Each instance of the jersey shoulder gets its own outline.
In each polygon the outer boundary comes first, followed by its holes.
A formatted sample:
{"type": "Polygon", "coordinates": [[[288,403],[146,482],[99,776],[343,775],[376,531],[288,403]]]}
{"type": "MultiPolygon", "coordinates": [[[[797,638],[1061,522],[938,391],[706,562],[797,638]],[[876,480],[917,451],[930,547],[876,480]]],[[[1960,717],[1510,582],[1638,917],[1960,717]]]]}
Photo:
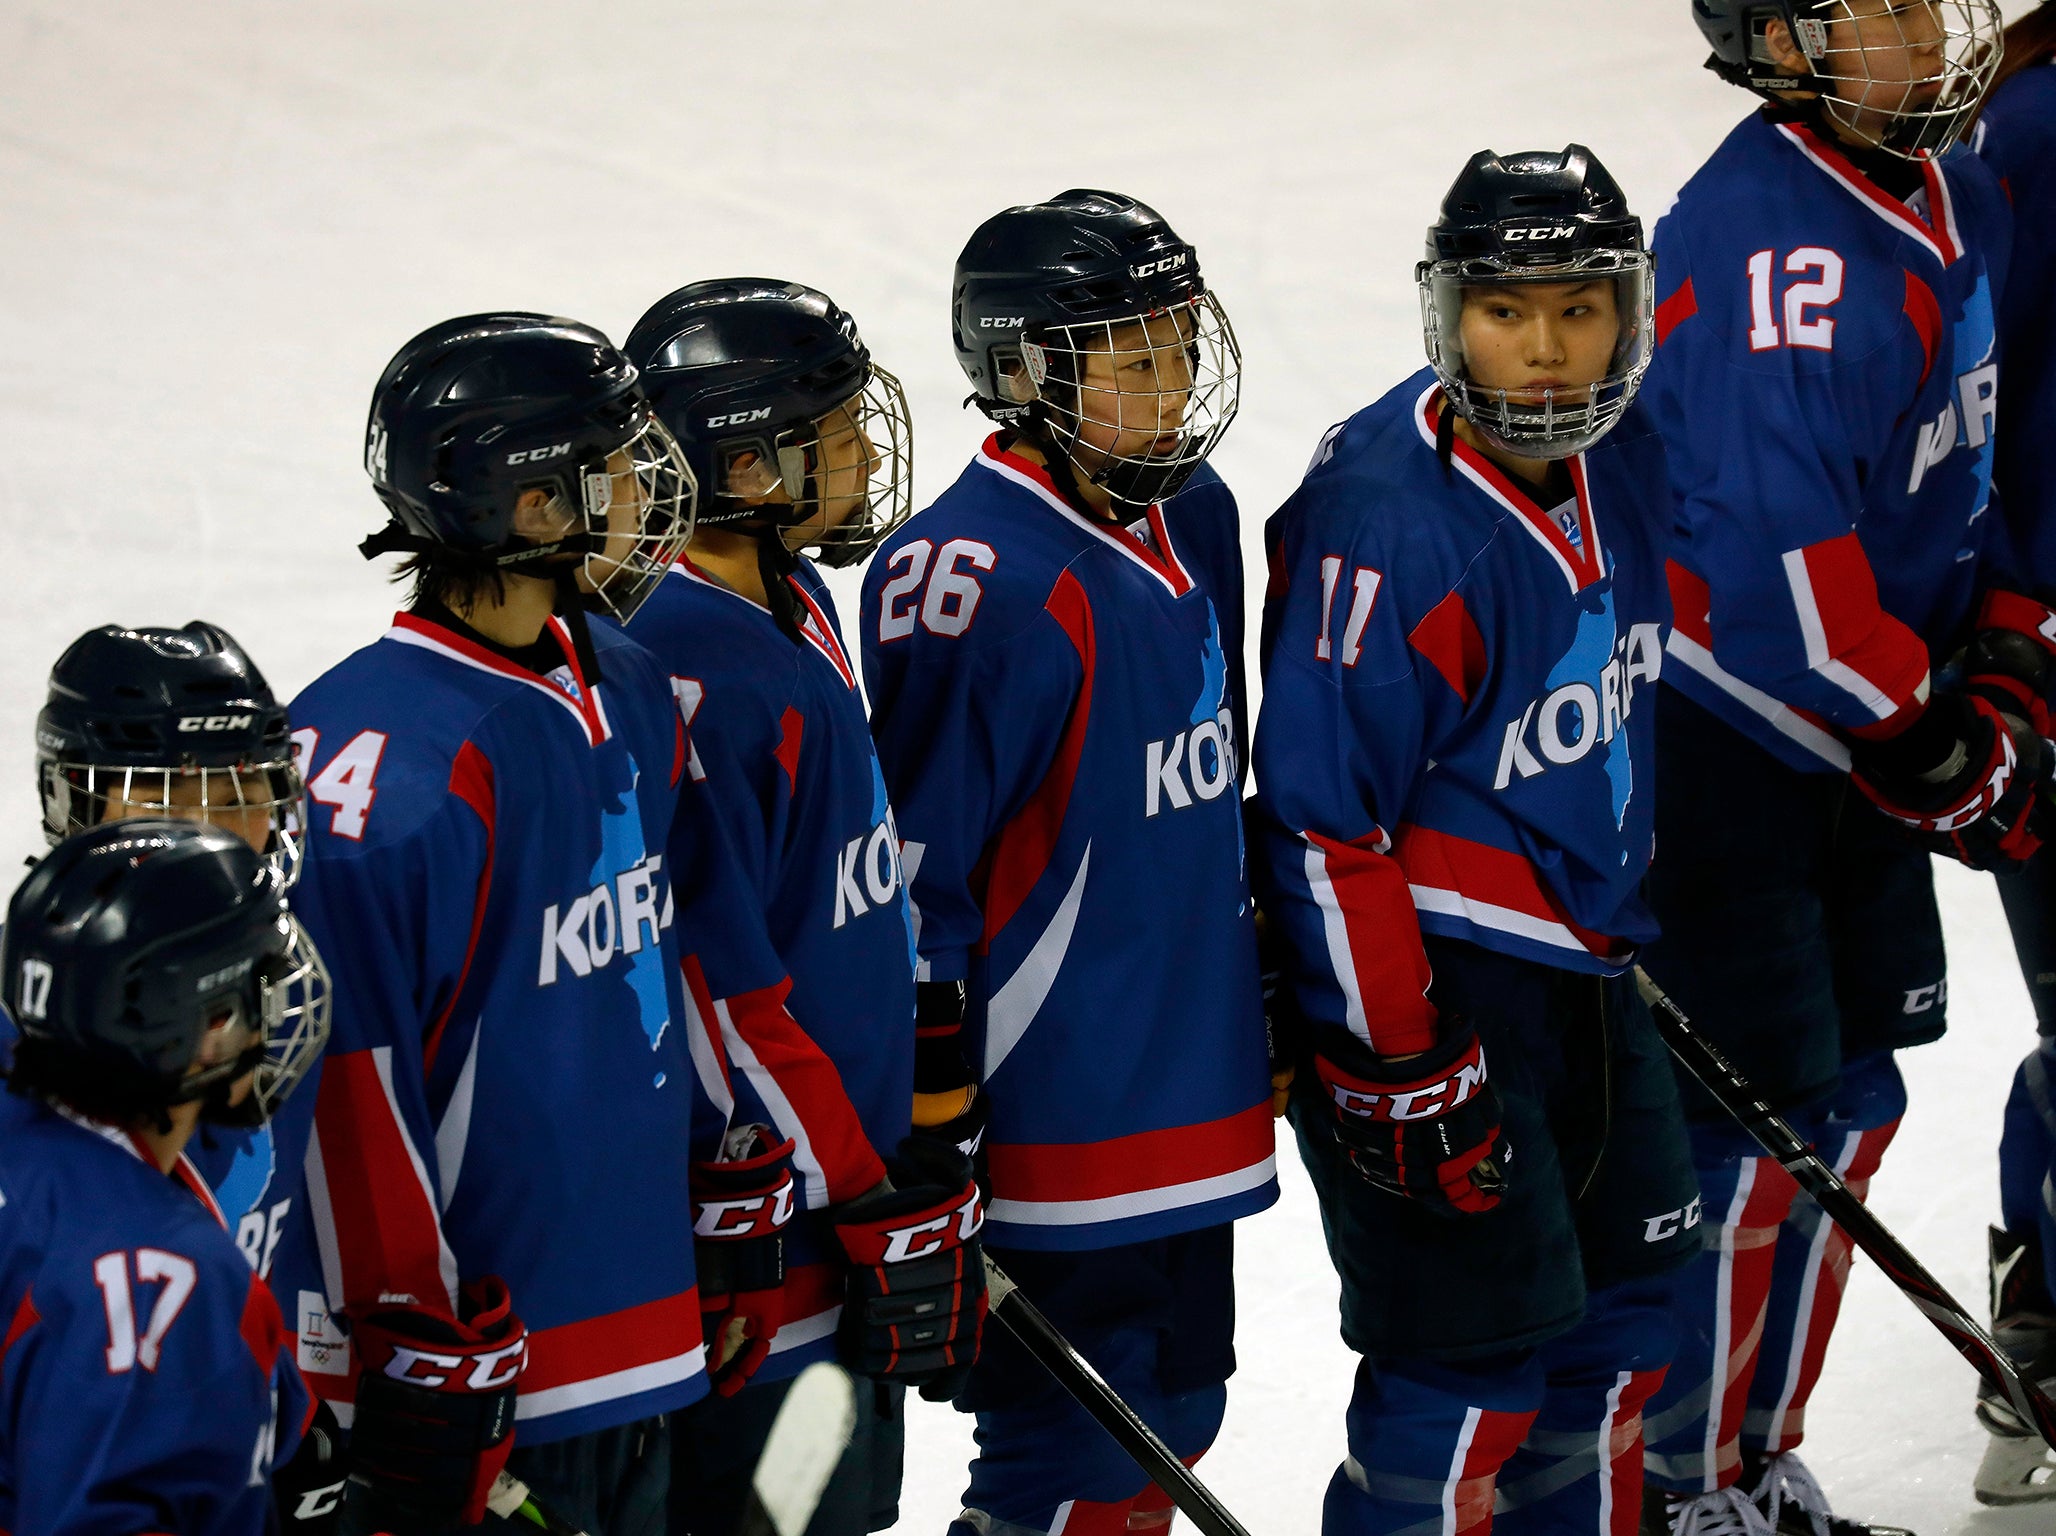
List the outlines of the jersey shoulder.
{"type": "Polygon", "coordinates": [[[132,1303],[137,1286],[161,1287],[158,1311],[176,1310],[175,1325],[162,1330],[162,1362],[149,1368],[155,1373],[204,1380],[218,1371],[220,1347],[240,1332],[256,1276],[219,1218],[196,1193],[144,1161],[117,1130],[72,1120],[34,1099],[8,1094],[0,1102],[0,1246],[1,1268],[24,1285],[36,1313],[48,1324],[93,1329],[97,1343],[110,1347],[110,1365],[135,1340],[105,1337],[110,1308],[119,1316],[124,1300],[133,1326],[141,1328],[151,1308],[132,1303]],[[127,1255],[118,1276],[112,1260],[127,1255]]]}
{"type": "Polygon", "coordinates": [[[1059,578],[1092,544],[1092,536],[1042,499],[1035,489],[991,467],[981,454],[937,500],[902,526],[874,557],[865,575],[863,645],[889,650],[894,640],[908,641],[911,660],[997,649],[1035,633],[1059,578]]]}

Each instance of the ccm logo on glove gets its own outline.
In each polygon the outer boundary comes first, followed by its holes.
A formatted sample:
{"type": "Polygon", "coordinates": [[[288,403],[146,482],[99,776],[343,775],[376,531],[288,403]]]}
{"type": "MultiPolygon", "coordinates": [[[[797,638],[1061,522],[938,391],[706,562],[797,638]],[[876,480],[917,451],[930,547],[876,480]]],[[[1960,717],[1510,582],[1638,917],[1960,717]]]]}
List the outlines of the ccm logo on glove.
{"type": "Polygon", "coordinates": [[[789,1178],[773,1192],[740,1199],[707,1199],[697,1202],[693,1229],[696,1237],[704,1239],[741,1239],[771,1235],[788,1224],[793,1212],[794,1185],[789,1178]]]}
{"type": "Polygon", "coordinates": [[[471,1393],[489,1392],[514,1383],[527,1363],[528,1343],[526,1332],[513,1344],[492,1352],[464,1356],[427,1351],[395,1342],[390,1345],[390,1356],[383,1368],[383,1374],[395,1380],[431,1389],[449,1389],[471,1393]],[[457,1381],[467,1363],[471,1369],[461,1382],[457,1381]]]}
{"type": "Polygon", "coordinates": [[[1360,1086],[1325,1074],[1334,1101],[1340,1111],[1377,1122],[1402,1122],[1432,1119],[1469,1101],[1488,1079],[1483,1053],[1475,1053],[1454,1071],[1438,1080],[1395,1091],[1367,1092],[1360,1086]]]}
{"type": "Polygon", "coordinates": [[[855,1251],[861,1244],[850,1243],[853,1258],[859,1263],[896,1264],[928,1256],[967,1242],[981,1230],[985,1219],[982,1202],[974,1192],[949,1213],[903,1227],[875,1229],[867,1234],[877,1245],[872,1254],[861,1254],[855,1251]]]}

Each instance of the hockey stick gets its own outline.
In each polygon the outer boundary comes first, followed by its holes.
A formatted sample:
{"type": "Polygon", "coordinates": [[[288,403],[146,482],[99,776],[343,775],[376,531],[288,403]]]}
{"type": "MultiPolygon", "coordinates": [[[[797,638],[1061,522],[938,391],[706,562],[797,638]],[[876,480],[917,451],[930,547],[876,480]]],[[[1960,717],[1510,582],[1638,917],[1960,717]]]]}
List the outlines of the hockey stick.
{"type": "Polygon", "coordinates": [[[990,1310],[1055,1379],[1089,1413],[1205,1536],[1249,1536],[1245,1528],[1076,1350],[986,1253],[984,1263],[990,1310]]]}
{"type": "Polygon", "coordinates": [[[534,1496],[527,1484],[502,1469],[488,1495],[487,1509],[507,1520],[522,1519],[552,1536],[586,1536],[585,1532],[574,1522],[562,1516],[534,1496]]]}
{"type": "Polygon", "coordinates": [[[823,1361],[807,1367],[794,1381],[776,1415],[752,1475],[749,1496],[734,1536],[802,1536],[855,1431],[856,1417],[854,1386],[850,1375],[838,1365],[823,1361]]]}
{"type": "Polygon", "coordinates": [[[2024,1376],[1987,1333],[1843,1182],[1830,1165],[1767,1105],[1718,1048],[1695,1029],[1680,1008],[1638,967],[1635,973],[1640,992],[1652,1010],[1659,1032],[1672,1053],[1813,1199],[1859,1248],[1868,1255],[1988,1383],[2004,1394],[2024,1423],[2032,1424],[2046,1442],[2056,1448],[2056,1403],[2024,1376]]]}

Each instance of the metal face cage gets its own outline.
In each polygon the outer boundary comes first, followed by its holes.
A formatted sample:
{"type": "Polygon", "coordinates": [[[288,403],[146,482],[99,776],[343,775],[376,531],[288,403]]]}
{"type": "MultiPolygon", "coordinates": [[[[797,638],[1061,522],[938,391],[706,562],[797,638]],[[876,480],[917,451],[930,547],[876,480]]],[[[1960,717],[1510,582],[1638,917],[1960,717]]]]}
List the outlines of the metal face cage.
{"type": "Polygon", "coordinates": [[[599,604],[625,624],[688,545],[694,525],[697,485],[677,440],[646,405],[637,406],[632,434],[603,461],[590,462],[579,476],[586,543],[581,569],[599,604]]]}
{"type": "Polygon", "coordinates": [[[904,389],[894,375],[874,365],[862,390],[814,422],[804,437],[781,438],[777,450],[780,476],[793,508],[785,526],[804,535],[800,548],[813,547],[823,564],[840,569],[861,561],[912,514],[912,424],[904,389]],[[853,430],[866,448],[855,469],[830,468],[822,444],[853,430]],[[854,506],[847,505],[851,495],[861,496],[854,506]]]}
{"type": "Polygon", "coordinates": [[[1021,403],[1035,402],[1076,472],[1123,502],[1139,509],[1174,495],[1215,447],[1239,408],[1241,354],[1226,312],[1210,290],[1172,306],[1117,319],[1043,327],[1021,342],[1021,371],[1002,381],[1002,391],[1021,403]]]}
{"type": "MultiPolygon", "coordinates": [[[[1918,159],[1939,155],[1961,136],[1990,86],[2002,59],[2004,23],[1996,0],[1823,0],[1809,17],[1796,21],[1794,41],[1812,68],[1811,82],[1821,86],[1820,110],[1855,136],[1903,158],[1918,159]]],[[[1753,38],[1753,62],[1760,70],[1770,62],[1761,38],[1753,38]]]]}
{"type": "Polygon", "coordinates": [[[329,1036],[332,989],[328,972],[314,944],[296,918],[282,910],[279,920],[287,940],[284,952],[258,977],[264,1028],[263,1053],[256,1065],[250,1102],[260,1120],[269,1120],[320,1056],[329,1036]]]}
{"type": "Polygon", "coordinates": [[[1511,267],[1495,256],[1422,263],[1418,275],[1426,352],[1443,390],[1458,413],[1487,440],[1507,453],[1534,459],[1563,459],[1589,448],[1614,426],[1637,393],[1654,351],[1654,267],[1648,252],[1631,249],[1607,249],[1582,253],[1570,261],[1545,267],[1511,267]],[[1461,331],[1464,292],[1482,287],[1524,284],[1573,284],[1604,278],[1613,282],[1619,319],[1618,337],[1606,375],[1594,384],[1527,390],[1487,389],[1470,378],[1461,331]]]}
{"type": "Polygon", "coordinates": [[[239,835],[266,856],[288,888],[297,880],[303,855],[304,789],[299,767],[288,753],[232,766],[123,767],[45,756],[39,764],[45,836],[52,847],[69,836],[112,819],[155,816],[206,823],[239,835]]]}

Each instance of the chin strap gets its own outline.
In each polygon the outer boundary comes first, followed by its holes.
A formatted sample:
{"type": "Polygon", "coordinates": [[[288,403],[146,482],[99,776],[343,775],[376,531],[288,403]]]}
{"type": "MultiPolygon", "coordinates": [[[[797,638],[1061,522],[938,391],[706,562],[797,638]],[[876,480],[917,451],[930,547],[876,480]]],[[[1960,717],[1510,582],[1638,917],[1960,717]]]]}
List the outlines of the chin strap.
{"type": "Polygon", "coordinates": [[[798,555],[787,547],[780,529],[775,526],[757,538],[758,570],[764,589],[766,605],[782,633],[797,644],[801,641],[800,618],[801,609],[789,579],[798,569],[798,555]]]}
{"type": "Polygon", "coordinates": [[[575,567],[565,566],[556,575],[556,594],[553,611],[564,623],[572,639],[573,652],[588,690],[597,687],[603,679],[591,639],[588,617],[591,600],[577,585],[575,567]]]}
{"type": "Polygon", "coordinates": [[[389,554],[431,554],[448,563],[483,570],[506,570],[560,557],[588,536],[581,532],[548,543],[508,545],[496,550],[477,551],[461,549],[406,529],[399,521],[391,521],[362,540],[357,547],[361,557],[368,562],[389,554]]]}
{"type": "Polygon", "coordinates": [[[1437,425],[1435,450],[1446,479],[1452,472],[1453,449],[1456,438],[1455,429],[1458,413],[1454,403],[1445,391],[1443,398],[1443,407],[1437,425]]]}

